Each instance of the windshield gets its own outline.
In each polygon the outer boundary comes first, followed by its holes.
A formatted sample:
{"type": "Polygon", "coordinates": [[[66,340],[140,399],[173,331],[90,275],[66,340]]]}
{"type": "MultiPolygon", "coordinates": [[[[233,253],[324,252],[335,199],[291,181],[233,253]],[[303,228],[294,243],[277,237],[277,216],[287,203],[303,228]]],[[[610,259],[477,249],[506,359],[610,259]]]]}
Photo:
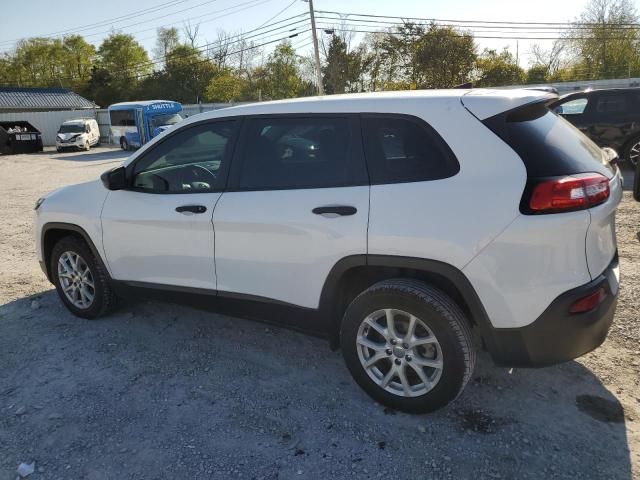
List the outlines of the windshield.
{"type": "Polygon", "coordinates": [[[62,124],[59,129],[58,133],[83,133],[84,131],[84,125],[82,124],[62,124]]]}
{"type": "Polygon", "coordinates": [[[167,114],[165,115],[160,115],[152,117],[151,122],[152,127],[155,128],[168,125],[173,125],[180,122],[183,118],[178,114],[167,114]]]}

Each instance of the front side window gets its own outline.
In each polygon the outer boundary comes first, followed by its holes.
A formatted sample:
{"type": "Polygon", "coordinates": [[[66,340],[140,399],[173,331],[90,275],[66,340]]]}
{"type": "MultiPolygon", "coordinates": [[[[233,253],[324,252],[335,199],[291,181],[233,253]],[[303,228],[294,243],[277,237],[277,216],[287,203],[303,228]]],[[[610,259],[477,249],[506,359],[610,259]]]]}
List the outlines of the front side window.
{"type": "Polygon", "coordinates": [[[136,163],[133,169],[133,186],[136,190],[154,193],[202,193],[222,189],[224,182],[221,173],[223,163],[227,157],[236,128],[236,121],[231,120],[198,125],[178,131],[143,155],[136,163]]]}
{"type": "Polygon", "coordinates": [[[352,135],[351,120],[347,117],[318,117],[253,118],[247,121],[247,132],[238,183],[238,189],[246,190],[335,187],[366,183],[366,172],[352,151],[352,135]]]}
{"type": "Polygon", "coordinates": [[[445,142],[434,130],[417,120],[395,116],[377,115],[362,117],[362,128],[365,153],[372,184],[398,183],[442,179],[455,175],[459,170],[459,165],[453,153],[445,142]]]}

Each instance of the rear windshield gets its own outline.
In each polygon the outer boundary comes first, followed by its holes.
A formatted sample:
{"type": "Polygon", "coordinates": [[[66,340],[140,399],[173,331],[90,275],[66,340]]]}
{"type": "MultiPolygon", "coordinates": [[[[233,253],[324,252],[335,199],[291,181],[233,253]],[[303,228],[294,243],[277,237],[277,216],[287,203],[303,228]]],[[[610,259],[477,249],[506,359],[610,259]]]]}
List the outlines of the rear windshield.
{"type": "Polygon", "coordinates": [[[612,171],[604,163],[601,149],[581,132],[567,121],[549,110],[544,103],[538,103],[497,115],[482,122],[504,140],[522,159],[526,167],[529,178],[569,175],[579,173],[596,172],[612,178],[612,171]]]}

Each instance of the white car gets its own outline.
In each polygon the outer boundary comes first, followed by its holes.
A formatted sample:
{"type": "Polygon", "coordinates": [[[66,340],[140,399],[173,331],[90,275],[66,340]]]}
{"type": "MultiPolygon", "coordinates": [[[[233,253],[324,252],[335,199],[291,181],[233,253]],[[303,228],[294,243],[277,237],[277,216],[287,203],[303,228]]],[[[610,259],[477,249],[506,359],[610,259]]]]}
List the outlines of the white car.
{"type": "Polygon", "coordinates": [[[99,145],[100,139],[100,134],[98,124],[95,119],[78,119],[67,121],[62,123],[56,136],[56,149],[59,153],[64,149],[69,148],[80,149],[88,151],[93,146],[99,145]]]}
{"type": "Polygon", "coordinates": [[[488,349],[497,365],[540,366],[566,361],[597,348],[605,339],[615,311],[619,281],[614,215],[622,195],[622,176],[595,144],[545,105],[557,96],[533,90],[450,90],[343,95],[252,104],[196,115],[154,139],[99,180],[63,188],[38,201],[36,208],[37,251],[41,265],[66,307],[77,316],[94,319],[110,311],[121,294],[159,291],[192,299],[233,299],[233,304],[265,312],[268,306],[278,309],[280,319],[292,317],[296,328],[321,332],[340,350],[356,382],[380,403],[408,412],[428,412],[454,401],[473,373],[477,344],[488,349]]]}

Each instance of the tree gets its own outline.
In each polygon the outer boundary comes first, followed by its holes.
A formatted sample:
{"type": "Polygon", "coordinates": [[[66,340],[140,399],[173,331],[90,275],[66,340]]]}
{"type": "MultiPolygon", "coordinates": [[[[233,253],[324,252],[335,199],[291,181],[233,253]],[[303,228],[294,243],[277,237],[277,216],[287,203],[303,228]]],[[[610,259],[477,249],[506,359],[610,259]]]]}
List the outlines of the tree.
{"type": "Polygon", "coordinates": [[[571,47],[575,57],[574,61],[583,79],[616,78],[640,74],[640,55],[638,43],[640,36],[637,28],[629,28],[630,25],[639,23],[639,17],[633,4],[628,0],[591,0],[586,9],[575,23],[579,23],[582,27],[578,30],[572,30],[567,36],[567,42],[571,47]]]}
{"type": "Polygon", "coordinates": [[[477,73],[478,79],[476,85],[481,87],[498,86],[518,85],[524,83],[526,79],[525,71],[518,66],[513,55],[505,48],[502,52],[498,53],[492,49],[485,49],[476,62],[477,73]]]}
{"type": "Polygon", "coordinates": [[[349,52],[347,44],[344,38],[334,34],[330,40],[328,48],[325,49],[325,62],[322,68],[324,90],[328,94],[351,92],[358,91],[358,81],[360,80],[362,71],[362,51],[360,50],[349,52]]]}
{"type": "Polygon", "coordinates": [[[183,25],[183,30],[188,42],[187,43],[193,48],[197,47],[196,46],[199,33],[200,23],[193,25],[189,20],[183,25]]]}
{"type": "Polygon", "coordinates": [[[178,29],[174,27],[165,28],[160,26],[157,30],[157,34],[156,45],[154,51],[155,58],[161,59],[166,63],[167,56],[179,45],[180,41],[178,29]]]}
{"type": "Polygon", "coordinates": [[[562,40],[557,40],[553,42],[551,49],[544,49],[538,44],[533,44],[531,51],[534,61],[534,65],[545,68],[546,70],[545,76],[554,76],[559,69],[563,67],[566,48],[566,42],[562,40]]]}
{"type": "Polygon", "coordinates": [[[225,70],[213,78],[207,87],[206,92],[208,100],[216,102],[232,102],[240,100],[242,96],[245,81],[231,70],[225,70]]]}
{"type": "Polygon", "coordinates": [[[526,84],[536,84],[547,83],[549,80],[548,70],[547,66],[538,64],[533,66],[527,70],[526,77],[526,84]]]}
{"type": "Polygon", "coordinates": [[[98,61],[93,69],[87,90],[96,103],[104,106],[119,101],[132,100],[135,95],[140,78],[151,73],[152,67],[145,49],[135,41],[132,35],[117,33],[112,33],[103,41],[98,50],[97,55],[98,61]]]}
{"type": "Polygon", "coordinates": [[[292,98],[296,97],[302,85],[302,81],[299,71],[300,60],[290,43],[285,41],[277,45],[273,52],[268,57],[268,59],[264,67],[256,72],[257,80],[257,86],[265,99],[275,99],[292,98]]]}
{"type": "Polygon", "coordinates": [[[476,57],[476,47],[472,36],[449,26],[443,26],[433,23],[425,26],[406,22],[403,26],[398,27],[380,40],[379,47],[382,51],[386,73],[385,88],[448,88],[469,81],[472,74],[476,57]]]}
{"type": "Polygon", "coordinates": [[[64,66],[64,52],[61,39],[35,38],[18,41],[18,43],[13,57],[14,67],[14,71],[18,76],[17,80],[28,84],[35,85],[51,86],[55,85],[60,86],[65,75],[64,66]]]}
{"type": "Polygon", "coordinates": [[[208,59],[204,57],[201,51],[193,47],[189,44],[183,44],[174,48],[171,53],[167,58],[165,72],[172,87],[171,97],[176,100],[185,103],[199,103],[203,98],[207,87],[218,71],[218,70],[208,59]]]}
{"type": "Polygon", "coordinates": [[[100,67],[106,69],[113,75],[128,81],[150,72],[152,68],[148,55],[145,49],[136,41],[132,35],[119,33],[112,33],[103,41],[98,50],[99,63],[100,67]]]}

